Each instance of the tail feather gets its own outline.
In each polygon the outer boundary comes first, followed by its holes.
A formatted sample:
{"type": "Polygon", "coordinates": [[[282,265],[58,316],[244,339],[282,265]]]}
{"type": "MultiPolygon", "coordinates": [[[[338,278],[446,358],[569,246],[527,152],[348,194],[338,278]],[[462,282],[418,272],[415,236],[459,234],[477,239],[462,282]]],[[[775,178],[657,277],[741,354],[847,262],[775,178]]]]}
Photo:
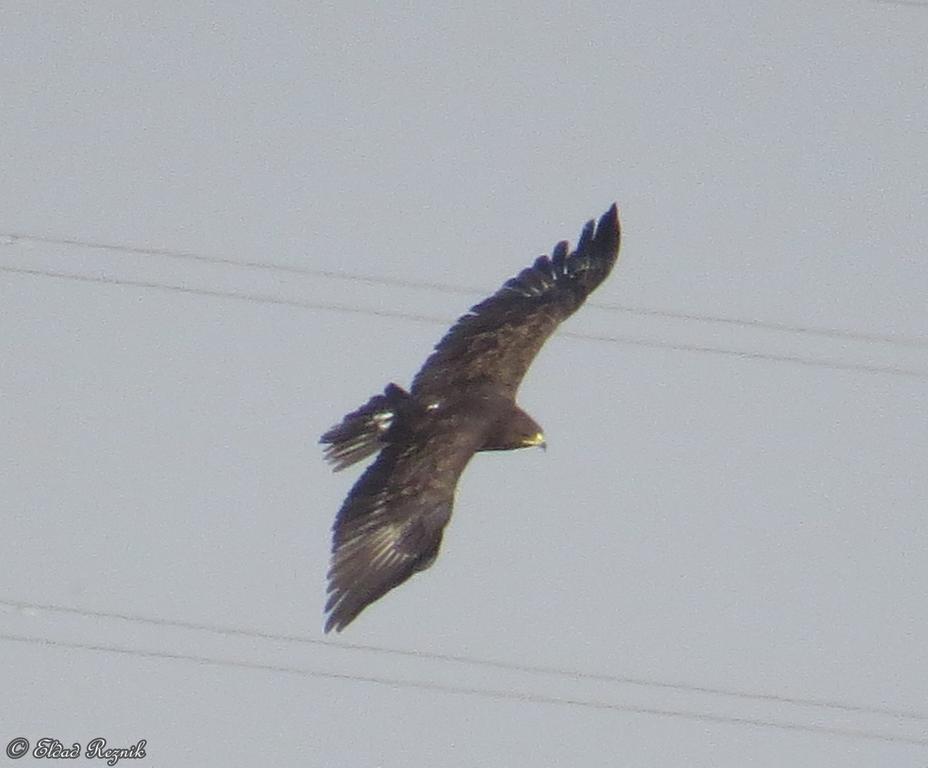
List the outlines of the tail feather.
{"type": "Polygon", "coordinates": [[[326,444],[325,457],[333,466],[333,471],[339,471],[377,452],[388,443],[391,429],[395,429],[395,425],[402,407],[410,397],[408,393],[394,384],[389,384],[385,389],[383,394],[374,396],[364,405],[345,416],[341,422],[322,435],[319,443],[326,444]]]}

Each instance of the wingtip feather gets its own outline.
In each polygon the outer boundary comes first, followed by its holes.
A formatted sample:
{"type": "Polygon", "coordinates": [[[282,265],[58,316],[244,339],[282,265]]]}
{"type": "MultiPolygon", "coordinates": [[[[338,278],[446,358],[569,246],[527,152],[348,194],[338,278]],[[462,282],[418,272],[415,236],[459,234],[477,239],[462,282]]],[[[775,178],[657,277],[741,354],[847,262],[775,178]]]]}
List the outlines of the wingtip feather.
{"type": "Polygon", "coordinates": [[[596,224],[595,220],[592,219],[587,221],[583,228],[576,247],[575,252],[580,253],[584,252],[585,250],[593,240],[596,224]]]}
{"type": "MultiPolygon", "coordinates": [[[[600,218],[596,226],[595,234],[592,239],[592,247],[599,256],[605,256],[610,268],[617,258],[620,245],[621,233],[618,210],[615,202],[600,218]]],[[[581,250],[578,245],[578,252],[581,250]]]]}

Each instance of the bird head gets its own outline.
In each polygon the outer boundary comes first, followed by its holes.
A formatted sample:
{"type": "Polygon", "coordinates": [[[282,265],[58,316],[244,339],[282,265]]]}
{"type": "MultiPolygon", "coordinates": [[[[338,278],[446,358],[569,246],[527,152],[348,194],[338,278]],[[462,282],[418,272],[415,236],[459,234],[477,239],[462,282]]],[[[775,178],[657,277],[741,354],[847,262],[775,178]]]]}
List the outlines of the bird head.
{"type": "Polygon", "coordinates": [[[512,450],[536,446],[545,447],[545,437],[542,429],[530,416],[517,406],[512,406],[494,425],[484,444],[479,450],[485,451],[492,450],[512,450]]]}

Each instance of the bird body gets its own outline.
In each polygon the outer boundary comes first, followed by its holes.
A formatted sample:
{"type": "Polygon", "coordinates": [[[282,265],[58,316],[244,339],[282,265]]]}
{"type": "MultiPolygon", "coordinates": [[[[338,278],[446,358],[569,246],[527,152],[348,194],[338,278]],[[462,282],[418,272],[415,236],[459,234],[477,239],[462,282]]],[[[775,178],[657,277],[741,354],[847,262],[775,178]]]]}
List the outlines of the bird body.
{"type": "Polygon", "coordinates": [[[516,449],[545,444],[542,428],[514,402],[518,386],[541,346],[563,320],[577,310],[611,270],[617,258],[620,236],[617,208],[613,205],[595,226],[591,220],[584,229],[573,253],[566,242],[557,243],[550,257],[544,255],[459,319],[442,339],[414,379],[409,392],[392,383],[322,436],[326,457],[337,471],[378,452],[378,456],[355,484],[338,513],[333,527],[332,562],[329,574],[326,631],[343,629],[366,607],[434,561],[450,517],[457,480],[475,452],[516,449]]]}

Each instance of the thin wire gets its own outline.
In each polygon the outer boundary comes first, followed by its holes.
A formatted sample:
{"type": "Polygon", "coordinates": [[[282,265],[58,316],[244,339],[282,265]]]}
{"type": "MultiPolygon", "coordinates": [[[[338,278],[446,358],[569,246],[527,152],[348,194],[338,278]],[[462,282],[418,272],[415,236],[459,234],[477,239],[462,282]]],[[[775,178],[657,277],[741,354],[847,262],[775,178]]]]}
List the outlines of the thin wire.
{"type": "Polygon", "coordinates": [[[80,609],[75,607],[4,599],[0,597],[0,605],[22,610],[33,610],[123,621],[129,623],[202,631],[226,637],[241,637],[328,647],[340,650],[369,652],[385,655],[440,661],[476,667],[499,669],[515,672],[626,685],[648,688],[721,696],[745,700],[764,701],[831,710],[888,716],[928,722],[928,714],[915,711],[893,708],[856,705],[828,699],[795,697],[705,686],[653,679],[586,672],[567,668],[508,662],[469,656],[333,641],[294,634],[276,633],[195,622],[149,617],[136,614],[80,609]]]}
{"type": "Polygon", "coordinates": [[[389,310],[378,310],[331,303],[315,302],[296,299],[289,299],[269,294],[232,292],[217,289],[195,288],[154,281],[128,280],[113,277],[84,275],[48,270],[41,270],[0,265],[0,271],[26,275],[101,284],[136,287],[179,292],[187,294],[223,298],[228,298],[255,303],[270,304],[308,309],[377,316],[418,322],[443,324],[449,322],[447,318],[431,315],[416,314],[389,310]]]}
{"type": "Polygon", "coordinates": [[[681,344],[620,335],[607,335],[585,334],[569,331],[561,331],[562,336],[593,341],[607,342],[680,351],[713,354],[748,359],[793,363],[810,367],[816,367],[847,371],[886,374],[924,379],[928,380],[928,371],[891,366],[885,366],[860,363],[850,363],[824,358],[811,358],[762,352],[746,351],[708,345],[681,344]]]}
{"type": "Polygon", "coordinates": [[[924,2],[918,2],[915,0],[871,0],[874,4],[906,6],[920,8],[928,8],[928,3],[924,2]]]}
{"type": "Polygon", "coordinates": [[[718,715],[693,711],[643,707],[586,699],[551,696],[518,691],[496,690],[443,684],[434,682],[323,671],[291,666],[223,659],[191,654],[147,650],[109,645],[69,642],[40,637],[1,633],[0,640],[58,648],[73,649],[161,660],[185,661],[214,666],[242,668],[334,680],[360,682],[384,686],[539,704],[547,704],[685,719],[699,721],[814,733],[847,738],[858,738],[928,747],[928,739],[868,731],[754,718],[718,715]]]}
{"type": "MultiPolygon", "coordinates": [[[[0,271],[16,274],[92,283],[136,287],[179,292],[186,294],[235,299],[248,302],[280,305],[308,309],[383,317],[434,324],[449,324],[453,318],[388,310],[383,310],[337,304],[284,298],[267,294],[234,292],[189,287],[154,281],[128,280],[114,277],[85,275],[49,270],[43,270],[0,265],[0,271]]],[[[800,365],[844,371],[883,374],[924,380],[928,380],[928,371],[901,367],[851,363],[828,359],[745,351],[722,347],[683,344],[630,336],[586,334],[566,331],[561,335],[579,339],[678,351],[715,354],[748,359],[795,363],[800,365]]]]}
{"type": "MultiPolygon", "coordinates": [[[[12,243],[18,240],[57,245],[85,247],[122,253],[161,257],[219,265],[241,267],[303,276],[342,280],[366,284],[418,289],[461,295],[485,295],[489,289],[436,282],[384,277],[277,263],[235,259],[170,249],[133,246],[62,237],[54,237],[21,233],[0,233],[0,237],[8,238],[12,243]]],[[[797,334],[916,347],[928,346],[928,337],[875,333],[739,318],[590,301],[586,306],[606,311],[672,319],[712,323],[797,334]]]]}
{"type": "Polygon", "coordinates": [[[923,347],[928,346],[928,337],[911,336],[855,331],[759,320],[700,314],[649,308],[592,302],[588,305],[599,309],[642,315],[701,322],[708,322],[733,326],[775,331],[800,335],[807,335],[849,340],[882,343],[904,346],[923,347]]]}

